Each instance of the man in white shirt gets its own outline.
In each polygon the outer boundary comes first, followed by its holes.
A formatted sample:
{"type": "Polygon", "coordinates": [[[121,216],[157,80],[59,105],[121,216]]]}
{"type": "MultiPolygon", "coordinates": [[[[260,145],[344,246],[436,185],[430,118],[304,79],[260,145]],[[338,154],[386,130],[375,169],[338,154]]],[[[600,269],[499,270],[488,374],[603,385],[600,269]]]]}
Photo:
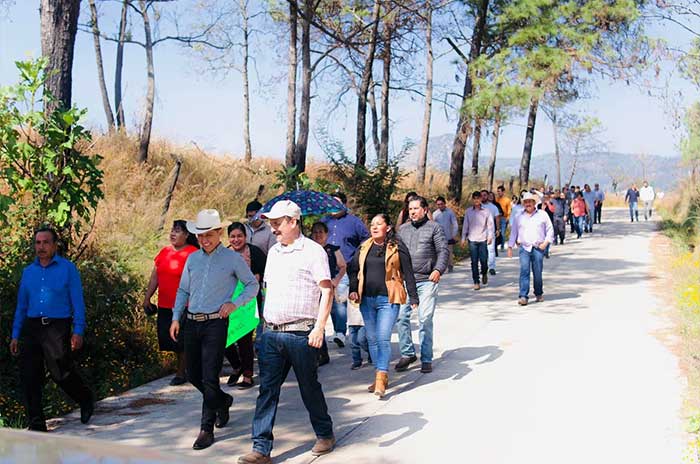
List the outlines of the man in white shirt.
{"type": "Polygon", "coordinates": [[[435,203],[438,209],[435,210],[433,214],[433,220],[441,226],[448,241],[449,256],[448,259],[448,272],[453,272],[453,256],[454,248],[459,232],[459,227],[456,215],[453,210],[447,207],[445,198],[441,196],[438,196],[435,203]]]}
{"type": "MultiPolygon", "coordinates": [[[[496,226],[500,223],[500,213],[497,206],[489,201],[489,190],[481,190],[482,207],[490,213],[494,224],[494,230],[498,230],[496,226]]],[[[488,253],[488,259],[489,275],[496,275],[496,240],[492,240],[492,242],[487,245],[488,253]]]]}
{"type": "Polygon", "coordinates": [[[278,238],[278,243],[269,250],[264,280],[267,291],[264,311],[265,327],[260,343],[259,364],[260,386],[252,428],[253,451],[237,459],[239,464],[268,464],[272,462],[270,456],[273,445],[273,429],[281,389],[290,369],[294,369],[300,391],[317,439],[311,451],[312,456],[320,456],[331,452],[335,445],[333,426],[321,385],[317,376],[319,349],[323,343],[325,326],[330,313],[333,293],[327,254],[323,247],[301,234],[301,211],[298,205],[288,199],[276,202],[269,213],[263,214],[270,222],[273,232],[278,238]]]}
{"type": "Polygon", "coordinates": [[[653,187],[650,186],[647,181],[643,181],[643,186],[640,190],[640,198],[643,203],[643,210],[645,221],[652,218],[653,202],[655,198],[655,193],[653,187]]]}

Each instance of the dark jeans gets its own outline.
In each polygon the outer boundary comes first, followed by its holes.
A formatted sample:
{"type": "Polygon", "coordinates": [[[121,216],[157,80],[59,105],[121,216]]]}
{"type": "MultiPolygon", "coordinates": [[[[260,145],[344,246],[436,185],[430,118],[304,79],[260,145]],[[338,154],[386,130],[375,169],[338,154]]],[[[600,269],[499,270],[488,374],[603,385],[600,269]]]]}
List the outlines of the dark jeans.
{"type": "Polygon", "coordinates": [[[208,321],[200,322],[188,320],[184,329],[184,345],[186,358],[188,379],[203,395],[201,429],[209,432],[213,431],[217,411],[225,406],[227,401],[230,396],[222,391],[219,384],[219,374],[222,368],[224,352],[228,329],[228,319],[213,319],[208,321]]]}
{"type": "Polygon", "coordinates": [[[225,349],[225,356],[234,370],[241,372],[244,377],[253,377],[254,360],[253,339],[253,331],[252,331],[234,343],[225,349]]]}
{"type": "Polygon", "coordinates": [[[559,243],[563,244],[565,239],[566,231],[566,225],[563,217],[555,216],[553,220],[554,236],[554,243],[557,244],[559,243]]]}
{"type": "Polygon", "coordinates": [[[544,256],[545,252],[534,246],[530,252],[521,246],[519,250],[520,273],[519,284],[519,298],[528,298],[530,286],[530,273],[532,270],[534,292],[535,296],[539,296],[543,295],[543,281],[542,276],[544,256]]]}
{"type": "Polygon", "coordinates": [[[80,405],[91,402],[93,398],[92,392],[86,386],[76,370],[72,358],[70,343],[72,332],[72,322],[70,318],[53,320],[47,325],[42,325],[41,320],[34,318],[26,318],[22,333],[22,344],[20,352],[20,377],[25,399],[25,404],[29,421],[29,427],[33,429],[45,429],[45,420],[42,404],[42,391],[46,378],[46,368],[51,377],[68,396],[80,405]]]}
{"type": "Polygon", "coordinates": [[[486,241],[480,242],[469,241],[469,246],[471,262],[472,277],[475,284],[479,284],[480,280],[479,263],[481,266],[481,274],[486,274],[488,270],[488,250],[486,241]]]}
{"type": "Polygon", "coordinates": [[[366,335],[366,331],[364,326],[353,325],[349,325],[349,333],[352,358],[354,364],[362,364],[362,350],[369,354],[368,339],[366,335]]]}
{"type": "Polygon", "coordinates": [[[281,389],[290,369],[294,369],[303,402],[309,414],[310,421],[317,438],[333,438],[333,426],[322,389],[317,377],[318,363],[318,349],[308,345],[308,332],[279,332],[265,329],[261,337],[261,356],[259,356],[259,371],[260,385],[252,427],[253,450],[269,457],[273,447],[273,431],[281,389]]]}
{"type": "Polygon", "coordinates": [[[601,224],[602,209],[602,201],[595,206],[595,213],[594,211],[595,218],[594,222],[598,224],[601,224]]]}

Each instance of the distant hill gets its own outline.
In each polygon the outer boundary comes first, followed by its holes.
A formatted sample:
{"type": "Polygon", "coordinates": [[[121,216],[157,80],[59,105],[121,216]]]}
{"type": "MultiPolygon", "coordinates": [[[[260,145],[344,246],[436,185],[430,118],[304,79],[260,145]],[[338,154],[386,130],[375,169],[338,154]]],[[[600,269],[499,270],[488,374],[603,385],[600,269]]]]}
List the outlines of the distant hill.
{"type": "MultiPolygon", "coordinates": [[[[658,189],[667,190],[674,188],[677,180],[684,175],[685,169],[681,166],[679,157],[668,157],[653,155],[644,155],[612,152],[580,154],[571,184],[600,183],[603,189],[610,191],[614,180],[618,182],[618,190],[625,188],[632,182],[640,182],[645,178],[658,189]]],[[[431,138],[428,147],[428,163],[432,168],[442,171],[449,171],[450,157],[454,135],[446,134],[431,138]]],[[[548,183],[552,185],[556,184],[556,165],[552,153],[532,156],[530,178],[542,181],[548,175],[548,183]]],[[[502,179],[518,175],[520,164],[520,158],[512,158],[498,157],[496,164],[496,177],[502,179]]],[[[572,157],[562,153],[561,166],[563,183],[568,182],[571,175],[573,162],[572,157]]],[[[406,166],[413,168],[417,161],[417,147],[403,160],[406,166]]],[[[490,153],[480,153],[480,170],[487,169],[490,153]]],[[[471,150],[468,148],[465,158],[465,175],[469,172],[471,165],[471,150]]]]}

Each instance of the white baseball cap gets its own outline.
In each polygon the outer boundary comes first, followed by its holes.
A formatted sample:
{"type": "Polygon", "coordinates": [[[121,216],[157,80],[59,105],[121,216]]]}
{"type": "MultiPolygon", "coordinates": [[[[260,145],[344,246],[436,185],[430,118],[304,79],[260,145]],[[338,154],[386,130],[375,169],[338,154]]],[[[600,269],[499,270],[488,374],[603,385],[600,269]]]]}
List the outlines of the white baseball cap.
{"type": "Polygon", "coordinates": [[[262,218],[269,219],[277,219],[285,217],[289,217],[297,219],[301,219],[301,210],[299,206],[294,202],[290,200],[282,200],[275,203],[272,207],[270,211],[262,214],[262,218]]]}

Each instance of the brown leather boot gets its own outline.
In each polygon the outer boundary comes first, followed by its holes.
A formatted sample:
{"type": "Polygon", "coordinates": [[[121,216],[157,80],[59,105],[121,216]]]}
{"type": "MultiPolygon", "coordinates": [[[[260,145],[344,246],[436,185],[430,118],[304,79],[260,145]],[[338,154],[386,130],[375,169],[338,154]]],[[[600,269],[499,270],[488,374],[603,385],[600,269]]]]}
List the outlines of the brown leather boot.
{"type": "Polygon", "coordinates": [[[388,373],[379,371],[376,373],[374,394],[380,398],[384,397],[386,390],[388,386],[388,373]]]}

